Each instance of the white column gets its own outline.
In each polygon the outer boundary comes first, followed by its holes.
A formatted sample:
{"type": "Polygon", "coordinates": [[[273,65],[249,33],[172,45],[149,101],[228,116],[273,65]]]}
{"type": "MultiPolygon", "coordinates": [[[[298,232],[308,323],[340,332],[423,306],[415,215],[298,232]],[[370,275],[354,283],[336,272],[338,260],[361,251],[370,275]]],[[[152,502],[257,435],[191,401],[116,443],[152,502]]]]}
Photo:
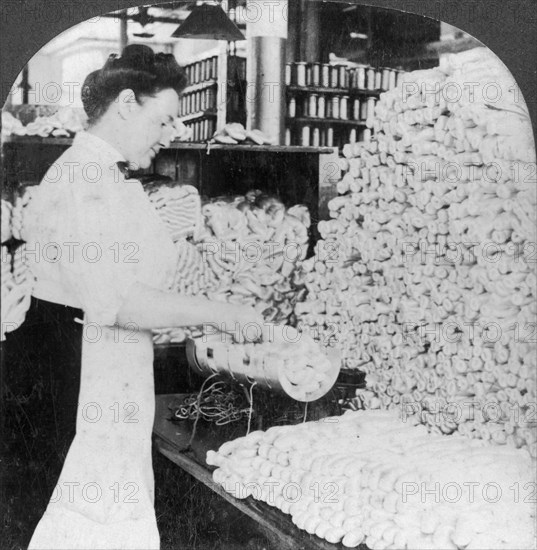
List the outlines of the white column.
{"type": "Polygon", "coordinates": [[[247,128],[252,129],[256,128],[279,144],[284,144],[285,122],[285,69],[286,57],[285,48],[287,36],[288,5],[287,0],[248,0],[244,16],[247,23],[247,77],[248,83],[246,96],[247,112],[247,128]]]}

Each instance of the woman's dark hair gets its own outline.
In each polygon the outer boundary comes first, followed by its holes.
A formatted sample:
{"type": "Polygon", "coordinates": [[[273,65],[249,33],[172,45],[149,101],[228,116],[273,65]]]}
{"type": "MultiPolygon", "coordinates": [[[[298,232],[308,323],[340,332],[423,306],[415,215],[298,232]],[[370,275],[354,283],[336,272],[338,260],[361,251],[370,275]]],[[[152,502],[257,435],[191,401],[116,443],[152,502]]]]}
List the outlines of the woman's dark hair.
{"type": "Polygon", "coordinates": [[[170,88],[180,94],[187,84],[186,74],[172,54],[154,53],[152,49],[144,45],[130,45],[125,47],[120,58],[115,54],[110,55],[106,63],[102,68],[91,73],[86,77],[82,87],[82,102],[90,125],[96,122],[106,111],[122,90],[127,89],[132,89],[139,103],[143,97],[152,96],[162,90],[170,88]]]}

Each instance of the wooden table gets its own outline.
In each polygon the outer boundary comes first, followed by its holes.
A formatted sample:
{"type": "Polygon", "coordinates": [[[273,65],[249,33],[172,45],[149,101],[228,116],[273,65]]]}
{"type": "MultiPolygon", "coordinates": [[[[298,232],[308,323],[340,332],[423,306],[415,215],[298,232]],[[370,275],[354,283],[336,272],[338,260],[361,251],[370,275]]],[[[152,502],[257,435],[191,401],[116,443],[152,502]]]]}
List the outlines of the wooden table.
{"type": "MultiPolygon", "coordinates": [[[[192,431],[191,423],[187,421],[173,422],[169,420],[174,403],[180,402],[183,394],[169,394],[167,395],[157,395],[154,429],[155,440],[159,452],[260,524],[277,543],[278,550],[339,550],[345,548],[340,544],[331,544],[296,527],[292,522],[289,515],[283,513],[278,509],[251,497],[244,499],[237,499],[212,480],[213,467],[206,465],[205,456],[208,449],[216,450],[226,440],[217,434],[224,431],[200,421],[190,450],[188,446],[192,431]]],[[[245,433],[237,433],[237,437],[245,433]]],[[[360,547],[362,549],[366,549],[365,545],[360,547]]]]}

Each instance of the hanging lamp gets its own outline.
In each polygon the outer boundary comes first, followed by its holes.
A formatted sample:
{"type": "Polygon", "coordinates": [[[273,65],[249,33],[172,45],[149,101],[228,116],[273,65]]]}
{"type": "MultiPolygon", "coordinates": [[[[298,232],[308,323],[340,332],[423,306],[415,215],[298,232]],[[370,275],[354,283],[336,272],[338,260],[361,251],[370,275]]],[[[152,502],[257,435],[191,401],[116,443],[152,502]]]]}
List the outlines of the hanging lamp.
{"type": "Polygon", "coordinates": [[[171,36],[175,38],[206,39],[232,41],[245,40],[244,35],[234,23],[229,18],[219,4],[214,2],[197,5],[186,19],[175,31],[171,36]]]}

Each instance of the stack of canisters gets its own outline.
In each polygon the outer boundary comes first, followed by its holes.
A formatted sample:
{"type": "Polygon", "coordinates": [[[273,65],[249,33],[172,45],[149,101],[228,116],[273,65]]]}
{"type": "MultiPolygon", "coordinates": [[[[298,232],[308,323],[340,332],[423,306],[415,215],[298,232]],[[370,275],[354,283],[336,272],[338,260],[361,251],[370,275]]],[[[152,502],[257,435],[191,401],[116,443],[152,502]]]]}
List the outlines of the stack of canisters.
{"type": "Polygon", "coordinates": [[[397,84],[401,71],[388,68],[375,68],[363,65],[352,65],[297,62],[287,64],[286,69],[287,104],[286,145],[342,147],[345,143],[368,140],[371,134],[370,129],[366,127],[365,121],[372,116],[379,93],[394,88],[397,84]]]}
{"type": "Polygon", "coordinates": [[[193,129],[192,141],[203,141],[211,138],[215,130],[217,101],[218,71],[218,57],[214,56],[188,65],[184,68],[188,78],[189,85],[184,91],[181,97],[179,116],[183,123],[193,129]]]}

